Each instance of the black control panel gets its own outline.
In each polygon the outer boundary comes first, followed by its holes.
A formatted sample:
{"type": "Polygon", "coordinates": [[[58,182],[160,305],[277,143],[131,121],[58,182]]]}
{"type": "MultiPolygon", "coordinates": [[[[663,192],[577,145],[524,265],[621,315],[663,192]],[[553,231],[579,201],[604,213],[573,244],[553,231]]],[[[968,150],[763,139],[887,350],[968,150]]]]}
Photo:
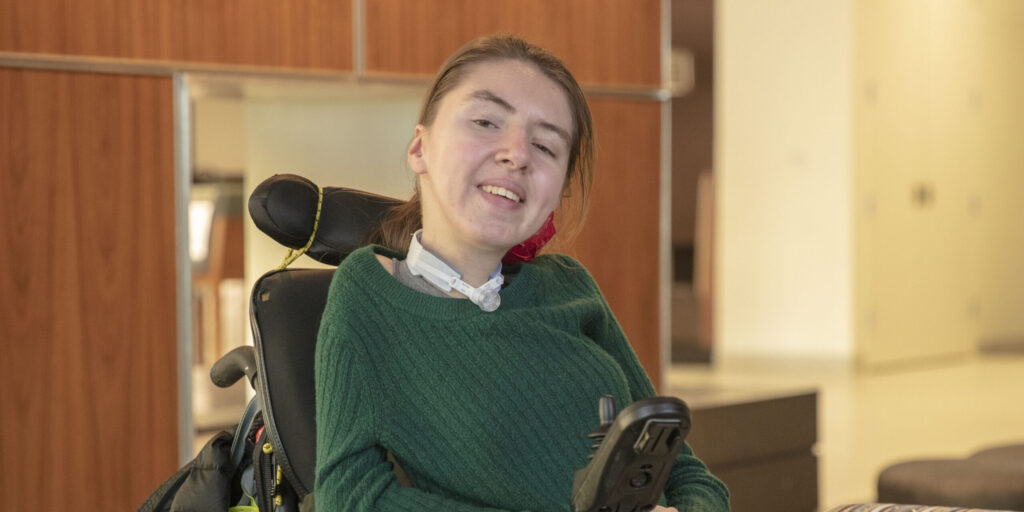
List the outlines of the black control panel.
{"type": "Polygon", "coordinates": [[[672,397],[654,397],[637,401],[616,414],[613,397],[606,395],[600,399],[599,408],[600,425],[588,436],[595,441],[590,462],[574,474],[572,496],[572,512],[645,512],[653,509],[657,504],[676,456],[682,447],[691,425],[689,409],[683,401],[672,397]]]}

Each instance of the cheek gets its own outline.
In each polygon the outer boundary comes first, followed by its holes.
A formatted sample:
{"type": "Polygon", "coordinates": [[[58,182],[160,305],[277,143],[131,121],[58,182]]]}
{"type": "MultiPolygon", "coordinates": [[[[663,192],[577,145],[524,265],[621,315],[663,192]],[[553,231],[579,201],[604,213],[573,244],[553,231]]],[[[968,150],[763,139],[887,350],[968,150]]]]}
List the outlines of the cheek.
{"type": "Polygon", "coordinates": [[[549,176],[547,176],[543,188],[545,191],[545,211],[552,211],[557,208],[561,200],[564,187],[566,180],[564,173],[560,174],[553,173],[549,176]]]}
{"type": "Polygon", "coordinates": [[[470,179],[467,175],[480,166],[485,156],[485,152],[481,150],[480,146],[469,141],[461,140],[463,141],[455,141],[444,148],[444,159],[438,159],[437,163],[445,168],[438,170],[447,175],[448,179],[456,180],[463,179],[470,179]]]}

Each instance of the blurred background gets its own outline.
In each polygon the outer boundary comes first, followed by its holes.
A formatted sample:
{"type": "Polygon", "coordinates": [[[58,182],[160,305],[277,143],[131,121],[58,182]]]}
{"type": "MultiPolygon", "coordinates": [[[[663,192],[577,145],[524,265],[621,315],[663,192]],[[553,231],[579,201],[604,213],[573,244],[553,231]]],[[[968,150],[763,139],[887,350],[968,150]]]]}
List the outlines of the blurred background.
{"type": "Polygon", "coordinates": [[[473,37],[501,31],[520,34],[562,56],[589,96],[598,134],[598,177],[587,225],[578,237],[555,247],[582,260],[595,276],[659,392],[684,397],[695,410],[694,448],[734,490],[734,511],[771,499],[787,510],[813,510],[873,499],[878,471],[900,459],[955,455],[1024,438],[1024,272],[1024,214],[1017,201],[1024,184],[1024,2],[1013,0],[499,0],[130,1],[6,0],[0,8],[0,263],[0,318],[5,366],[0,409],[0,488],[19,508],[49,510],[89,494],[88,511],[134,508],[214,433],[235,423],[252,392],[241,384],[221,390],[209,383],[209,365],[235,346],[250,343],[247,303],[252,282],[282,261],[286,250],[255,229],[245,207],[251,189],[274,173],[299,173],[320,185],[350,187],[403,198],[413,190],[404,155],[429,78],[448,54],[473,37]],[[101,486],[79,476],[103,474],[101,486]]]}

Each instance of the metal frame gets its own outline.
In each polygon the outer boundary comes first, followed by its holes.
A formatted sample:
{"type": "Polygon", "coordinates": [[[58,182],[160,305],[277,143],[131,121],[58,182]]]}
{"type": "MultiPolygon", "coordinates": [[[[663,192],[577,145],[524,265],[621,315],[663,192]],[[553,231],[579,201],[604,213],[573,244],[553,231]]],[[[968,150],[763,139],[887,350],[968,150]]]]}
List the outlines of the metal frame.
{"type": "Polygon", "coordinates": [[[178,329],[177,344],[178,386],[179,462],[183,465],[193,457],[194,427],[192,404],[192,356],[191,261],[189,256],[188,207],[191,190],[191,114],[188,80],[184,73],[173,73],[174,162],[175,228],[176,243],[175,262],[177,273],[177,309],[178,329]]]}

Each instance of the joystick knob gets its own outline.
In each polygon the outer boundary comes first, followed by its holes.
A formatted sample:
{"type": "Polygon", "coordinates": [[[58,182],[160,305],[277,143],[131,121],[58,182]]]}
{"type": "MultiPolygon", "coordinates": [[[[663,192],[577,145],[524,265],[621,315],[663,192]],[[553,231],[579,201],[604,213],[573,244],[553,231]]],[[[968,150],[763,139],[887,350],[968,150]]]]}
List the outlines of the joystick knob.
{"type": "Polygon", "coordinates": [[[600,426],[605,428],[610,427],[614,420],[616,415],[616,408],[613,395],[603,395],[599,401],[599,416],[600,426]]]}
{"type": "Polygon", "coordinates": [[[595,442],[591,447],[595,452],[600,446],[606,436],[616,417],[616,409],[613,395],[604,395],[599,400],[599,425],[587,436],[595,442]]]}

